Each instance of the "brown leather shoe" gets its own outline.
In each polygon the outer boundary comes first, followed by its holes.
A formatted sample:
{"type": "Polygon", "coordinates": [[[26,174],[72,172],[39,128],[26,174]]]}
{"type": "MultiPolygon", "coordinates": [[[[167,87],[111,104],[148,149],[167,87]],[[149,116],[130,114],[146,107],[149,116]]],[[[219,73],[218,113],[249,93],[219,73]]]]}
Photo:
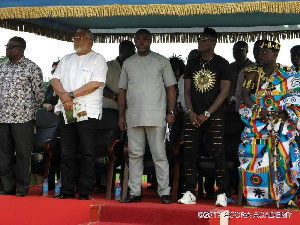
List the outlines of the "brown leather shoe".
{"type": "Polygon", "coordinates": [[[137,202],[141,202],[141,194],[140,196],[136,196],[128,194],[126,198],[122,200],[118,201],[121,203],[128,203],[137,202]]]}

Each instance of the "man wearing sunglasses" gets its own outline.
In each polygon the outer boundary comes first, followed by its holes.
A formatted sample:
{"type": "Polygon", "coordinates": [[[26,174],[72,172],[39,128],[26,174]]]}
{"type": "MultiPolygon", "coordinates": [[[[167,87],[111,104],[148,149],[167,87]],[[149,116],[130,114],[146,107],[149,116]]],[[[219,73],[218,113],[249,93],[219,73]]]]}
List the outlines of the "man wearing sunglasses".
{"type": "Polygon", "coordinates": [[[107,67],[106,61],[103,56],[97,53],[92,50],[93,40],[93,35],[90,30],[78,29],[73,40],[75,53],[67,55],[61,60],[53,76],[51,83],[55,92],[59,97],[58,103],[55,107],[55,112],[60,112],[61,118],[61,124],[60,129],[62,154],[61,163],[61,175],[62,179],[61,194],[60,198],[66,199],[75,197],[75,186],[81,200],[88,200],[93,187],[95,167],[95,144],[96,138],[97,120],[102,118],[102,97],[104,85],[106,79],[107,67]],[[80,146],[79,150],[81,154],[79,176],[77,176],[77,153],[78,146],[80,146]],[[77,177],[79,178],[77,183],[77,177]]]}
{"type": "Polygon", "coordinates": [[[182,204],[196,204],[195,190],[197,182],[197,160],[196,155],[200,152],[213,157],[215,162],[216,179],[218,188],[216,206],[227,207],[227,195],[229,187],[228,174],[224,148],[224,113],[222,107],[228,93],[230,85],[231,75],[228,61],[213,52],[217,42],[217,35],[216,31],[210,28],[205,28],[198,40],[198,49],[201,54],[192,60],[188,61],[185,71],[184,77],[185,81],[185,102],[188,110],[189,120],[186,120],[185,129],[184,172],[184,186],[183,184],[184,195],[178,202],[182,204]],[[203,139],[207,148],[199,148],[203,139]]]}
{"type": "Polygon", "coordinates": [[[15,195],[21,197],[26,197],[30,183],[30,159],[33,146],[35,113],[41,106],[44,99],[44,87],[42,71],[35,63],[24,57],[24,51],[26,48],[26,41],[20,37],[12,37],[6,46],[6,55],[9,60],[5,61],[0,64],[0,81],[1,79],[0,91],[0,172],[3,185],[3,190],[0,194],[5,195],[15,195]]]}

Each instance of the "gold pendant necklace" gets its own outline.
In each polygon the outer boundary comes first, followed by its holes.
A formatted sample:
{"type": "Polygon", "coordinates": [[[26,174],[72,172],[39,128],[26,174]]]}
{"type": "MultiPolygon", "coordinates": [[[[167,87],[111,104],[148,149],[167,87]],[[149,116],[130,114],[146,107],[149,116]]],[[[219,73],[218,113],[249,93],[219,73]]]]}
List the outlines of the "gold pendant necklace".
{"type": "Polygon", "coordinates": [[[268,87],[271,80],[271,79],[275,73],[280,67],[280,64],[276,64],[276,66],[274,70],[267,79],[265,75],[265,73],[262,67],[260,73],[257,74],[259,74],[259,78],[257,84],[257,88],[256,92],[257,94],[257,98],[260,99],[266,96],[268,87]],[[266,81],[266,83],[265,90],[261,91],[257,91],[259,90],[260,82],[261,80],[266,81]]]}
{"type": "Polygon", "coordinates": [[[216,81],[215,74],[216,73],[214,73],[208,69],[205,69],[205,65],[209,63],[214,57],[216,55],[214,55],[206,62],[204,64],[200,57],[200,65],[201,69],[199,71],[195,72],[193,77],[194,83],[196,90],[203,93],[213,88],[216,81]]]}
{"type": "Polygon", "coordinates": [[[208,61],[204,63],[202,60],[202,58],[200,58],[200,67],[201,65],[204,70],[206,64],[207,64],[213,59],[215,55],[213,55],[208,61]]]}

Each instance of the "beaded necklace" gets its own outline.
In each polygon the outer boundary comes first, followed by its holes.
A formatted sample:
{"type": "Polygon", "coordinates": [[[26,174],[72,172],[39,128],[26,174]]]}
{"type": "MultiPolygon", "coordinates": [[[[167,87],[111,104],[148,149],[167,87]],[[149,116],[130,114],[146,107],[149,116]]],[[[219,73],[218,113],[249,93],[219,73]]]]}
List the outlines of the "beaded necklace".
{"type": "Polygon", "coordinates": [[[260,67],[258,71],[259,76],[257,84],[256,93],[258,94],[257,97],[259,99],[260,99],[266,95],[269,84],[271,80],[271,79],[275,73],[280,67],[280,64],[276,64],[276,66],[274,70],[267,79],[265,72],[263,71],[263,67],[260,67]],[[260,94],[258,92],[260,84],[261,79],[262,81],[266,81],[266,87],[264,91],[260,94]]]}

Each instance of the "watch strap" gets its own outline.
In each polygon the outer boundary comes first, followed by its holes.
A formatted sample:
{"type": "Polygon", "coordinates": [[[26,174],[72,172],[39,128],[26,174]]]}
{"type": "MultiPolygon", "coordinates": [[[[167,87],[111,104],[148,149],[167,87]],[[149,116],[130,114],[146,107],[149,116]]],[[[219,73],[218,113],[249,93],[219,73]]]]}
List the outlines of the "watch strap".
{"type": "Polygon", "coordinates": [[[69,95],[71,99],[74,99],[75,98],[73,92],[69,92],[69,95]]]}

